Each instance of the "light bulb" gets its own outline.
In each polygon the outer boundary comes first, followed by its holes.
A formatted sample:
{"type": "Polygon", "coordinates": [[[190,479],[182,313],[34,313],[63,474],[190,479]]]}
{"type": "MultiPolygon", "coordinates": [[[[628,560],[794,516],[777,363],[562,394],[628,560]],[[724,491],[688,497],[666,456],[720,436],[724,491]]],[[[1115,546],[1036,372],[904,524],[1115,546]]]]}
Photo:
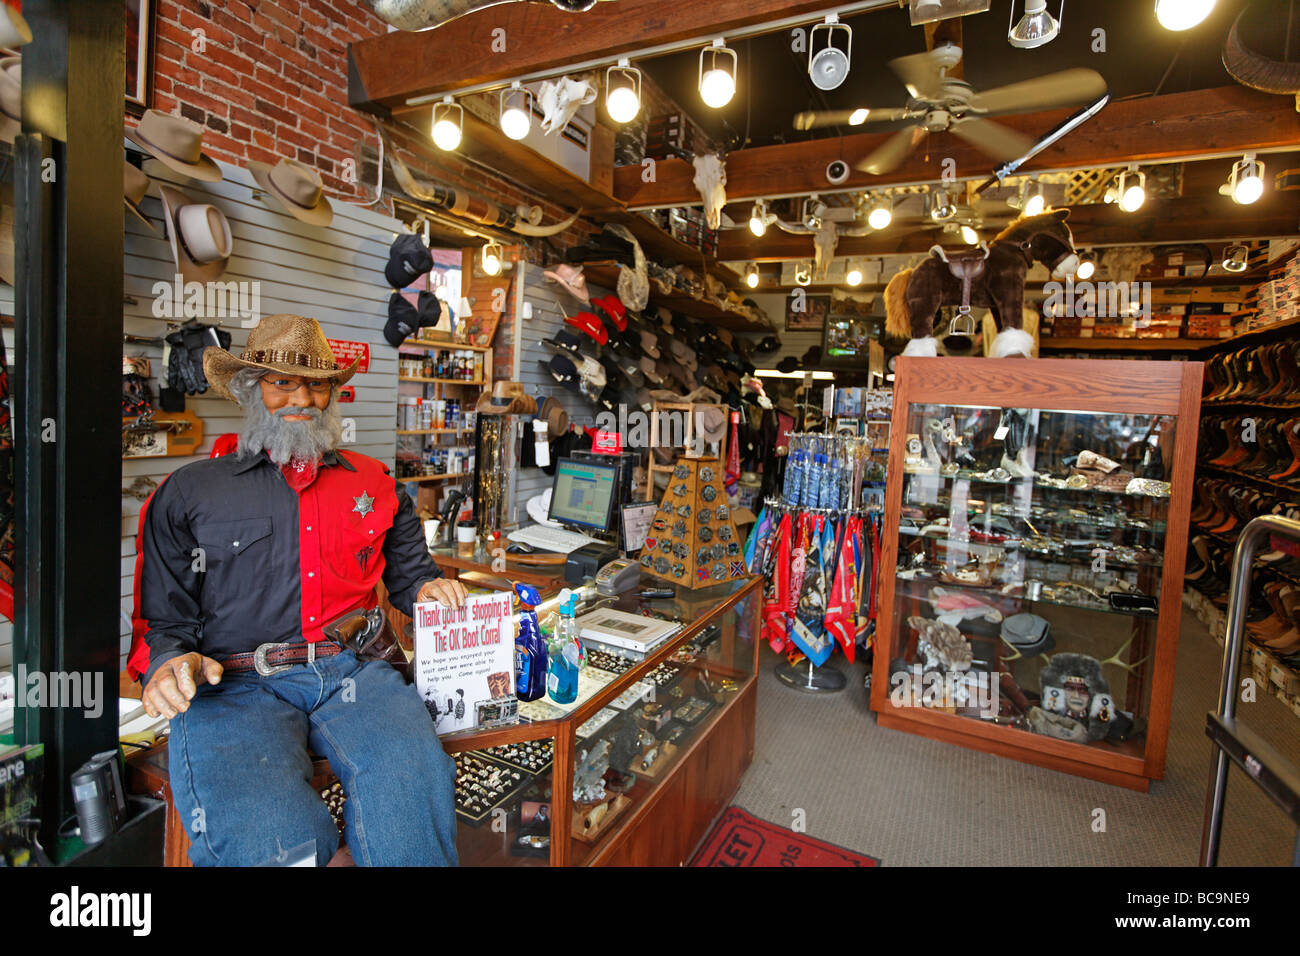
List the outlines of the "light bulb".
{"type": "Polygon", "coordinates": [[[1046,203],[1041,188],[1036,188],[1036,190],[1027,196],[1022,212],[1025,217],[1030,217],[1039,215],[1044,211],[1046,203]]]}
{"type": "Polygon", "coordinates": [[[509,107],[501,115],[500,124],[505,135],[514,140],[521,140],[528,135],[531,125],[531,120],[525,111],[518,107],[509,107]]]}
{"type": "Polygon", "coordinates": [[[447,95],[442,102],[434,106],[431,136],[436,146],[445,151],[455,150],[460,144],[462,136],[461,123],[462,111],[458,104],[454,104],[453,98],[447,95]],[[439,114],[440,107],[442,111],[441,118],[439,114]]]}
{"type": "Polygon", "coordinates": [[[760,237],[764,236],[767,228],[767,221],[766,217],[767,211],[765,205],[760,202],[752,206],[751,217],[749,223],[749,227],[751,231],[756,237],[760,237]]]}
{"type": "Polygon", "coordinates": [[[1215,4],[1215,0],[1156,0],[1155,7],[1156,18],[1162,27],[1171,31],[1182,31],[1194,27],[1203,21],[1211,12],[1215,4]]]}
{"type": "Polygon", "coordinates": [[[619,123],[626,123],[635,118],[641,106],[633,88],[622,86],[609,91],[606,102],[607,109],[612,119],[619,123]]]}
{"type": "Polygon", "coordinates": [[[700,84],[700,93],[705,104],[713,108],[721,108],[730,102],[735,92],[735,82],[731,74],[724,69],[714,68],[705,72],[700,84]]]}
{"type": "Polygon", "coordinates": [[[968,225],[961,225],[961,238],[969,245],[976,245],[979,241],[979,236],[975,229],[968,225]]]}
{"type": "Polygon", "coordinates": [[[1142,206],[1145,200],[1145,191],[1142,185],[1135,184],[1126,188],[1119,202],[1120,208],[1126,212],[1134,212],[1142,206]]]}
{"type": "Polygon", "coordinates": [[[1238,179],[1233,194],[1233,199],[1239,204],[1251,204],[1258,200],[1262,194],[1264,186],[1261,177],[1253,173],[1248,173],[1238,179]]]}
{"type": "Polygon", "coordinates": [[[495,276],[500,274],[502,269],[501,256],[501,251],[499,245],[493,241],[483,247],[482,260],[482,266],[484,273],[490,276],[495,276]]]}
{"type": "Polygon", "coordinates": [[[1091,278],[1095,272],[1095,264],[1091,259],[1085,258],[1081,260],[1076,272],[1076,277],[1082,280],[1087,280],[1091,278]]]}
{"type": "Polygon", "coordinates": [[[752,289],[757,288],[759,284],[759,273],[756,264],[752,264],[746,269],[745,279],[746,285],[752,289]]]}
{"type": "Polygon", "coordinates": [[[892,212],[887,206],[882,204],[877,206],[871,210],[868,216],[868,223],[873,229],[882,230],[889,226],[892,221],[892,212]]]}
{"type": "Polygon", "coordinates": [[[869,110],[865,108],[860,108],[853,111],[850,115],[847,123],[852,126],[862,125],[867,119],[869,114],[869,110]]]}
{"type": "Polygon", "coordinates": [[[863,277],[861,270],[854,265],[846,272],[845,279],[846,284],[856,287],[861,284],[863,277]]]}

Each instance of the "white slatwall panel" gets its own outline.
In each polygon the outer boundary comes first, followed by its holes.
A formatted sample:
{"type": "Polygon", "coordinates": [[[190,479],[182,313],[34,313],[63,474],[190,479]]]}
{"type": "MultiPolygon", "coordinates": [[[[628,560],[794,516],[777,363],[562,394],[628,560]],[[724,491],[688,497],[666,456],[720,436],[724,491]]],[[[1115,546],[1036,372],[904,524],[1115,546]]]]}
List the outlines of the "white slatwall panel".
{"type": "MultiPolygon", "coordinates": [[[[520,319],[520,345],[516,352],[519,358],[518,378],[540,406],[547,396],[554,396],[568,412],[572,425],[594,426],[596,409],[587,399],[556,384],[553,378],[538,364],[538,359],[548,361],[555,352],[540,343],[565,326],[561,306],[571,316],[583,307],[559,286],[545,279],[543,267],[524,263],[524,300],[532,304],[532,319],[520,319]]],[[[514,484],[514,494],[519,520],[525,521],[524,505],[529,498],[547,491],[554,479],[539,468],[521,469],[514,484]]],[[[597,298],[609,291],[593,284],[588,285],[592,297],[597,298]]]]}
{"type": "MultiPolygon", "coordinates": [[[[381,337],[390,290],[383,276],[389,244],[401,224],[380,212],[335,201],[333,222],[327,229],[304,224],[253,196],[254,179],[242,168],[221,164],[224,181],[208,184],[182,178],[157,161],[147,160],[144,170],[154,179],[176,187],[197,201],[207,201],[220,208],[229,220],[235,248],[222,281],[258,281],[261,315],[290,311],[318,319],[329,338],[369,342],[372,356],[368,373],[353,376],[357,401],[340,406],[344,417],[356,420],[355,442],[347,447],[393,465],[395,443],[396,353],[381,337]]],[[[167,320],[153,316],[154,283],[171,280],[175,270],[161,224],[162,204],[154,189],[141,205],[161,231],[152,235],[134,216],[126,216],[125,293],[137,301],[124,304],[124,330],[141,336],[156,337],[167,333],[167,320]]],[[[205,457],[217,435],[238,430],[241,418],[237,405],[215,397],[189,396],[186,405],[204,420],[205,437],[198,457],[205,457]]],[[[131,610],[137,524],[141,502],[126,496],[122,498],[120,589],[123,610],[131,610]]],[[[143,474],[159,480],[196,457],[123,461],[123,486],[143,474]]],[[[143,354],[152,358],[154,396],[165,377],[160,346],[126,345],[126,354],[143,354]]],[[[236,316],[219,322],[232,336],[231,351],[240,352],[248,334],[236,316]]],[[[121,648],[124,663],[129,644],[129,630],[123,626],[121,648]]]]}

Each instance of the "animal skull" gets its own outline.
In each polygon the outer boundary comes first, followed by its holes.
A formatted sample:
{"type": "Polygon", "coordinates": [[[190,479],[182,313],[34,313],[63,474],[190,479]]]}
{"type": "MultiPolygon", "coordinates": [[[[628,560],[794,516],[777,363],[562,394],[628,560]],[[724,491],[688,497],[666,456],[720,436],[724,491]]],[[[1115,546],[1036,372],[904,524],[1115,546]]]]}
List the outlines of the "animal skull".
{"type": "Polygon", "coordinates": [[[696,156],[693,160],[695,171],[693,182],[703,199],[707,224],[710,229],[719,229],[721,211],[726,202],[725,186],[726,182],[726,173],[724,161],[716,153],[702,156],[696,156]]]}
{"type": "Polygon", "coordinates": [[[575,80],[568,77],[563,77],[556,82],[544,81],[539,88],[537,99],[543,110],[542,131],[547,135],[562,131],[568,124],[581,106],[594,102],[597,97],[597,89],[587,80],[575,80]]]}

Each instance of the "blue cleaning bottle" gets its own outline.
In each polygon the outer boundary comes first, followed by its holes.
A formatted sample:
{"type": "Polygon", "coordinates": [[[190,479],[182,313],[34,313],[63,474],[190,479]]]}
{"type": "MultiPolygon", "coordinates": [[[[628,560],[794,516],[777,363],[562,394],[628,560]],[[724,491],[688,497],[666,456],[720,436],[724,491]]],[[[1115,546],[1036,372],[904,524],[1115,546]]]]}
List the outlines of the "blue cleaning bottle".
{"type": "Polygon", "coordinates": [[[542,636],[535,609],[541,602],[539,593],[534,587],[520,583],[514,586],[520,608],[519,617],[519,633],[515,640],[516,697],[521,701],[532,701],[540,698],[546,693],[546,679],[548,668],[548,653],[546,643],[542,636]]]}
{"type": "Polygon", "coordinates": [[[579,638],[576,620],[575,596],[568,588],[561,590],[559,617],[548,650],[548,668],[547,691],[550,698],[557,703],[565,704],[573,702],[577,696],[579,670],[585,663],[585,651],[579,638]]]}

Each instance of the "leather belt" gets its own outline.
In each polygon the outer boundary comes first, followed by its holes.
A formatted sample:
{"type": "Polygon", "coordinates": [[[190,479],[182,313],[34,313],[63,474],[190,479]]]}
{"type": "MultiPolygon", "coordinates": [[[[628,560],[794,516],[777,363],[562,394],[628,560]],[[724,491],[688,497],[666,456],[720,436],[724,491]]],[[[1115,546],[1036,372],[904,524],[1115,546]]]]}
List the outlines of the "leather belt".
{"type": "Polygon", "coordinates": [[[256,670],[259,675],[266,677],[289,670],[293,665],[313,662],[316,658],[336,656],[345,649],[335,642],[321,641],[312,643],[293,642],[271,643],[262,644],[252,652],[233,655],[220,662],[225,672],[236,672],[256,670]]]}

